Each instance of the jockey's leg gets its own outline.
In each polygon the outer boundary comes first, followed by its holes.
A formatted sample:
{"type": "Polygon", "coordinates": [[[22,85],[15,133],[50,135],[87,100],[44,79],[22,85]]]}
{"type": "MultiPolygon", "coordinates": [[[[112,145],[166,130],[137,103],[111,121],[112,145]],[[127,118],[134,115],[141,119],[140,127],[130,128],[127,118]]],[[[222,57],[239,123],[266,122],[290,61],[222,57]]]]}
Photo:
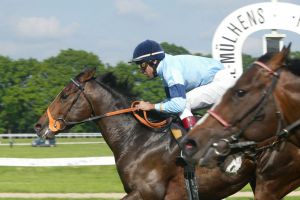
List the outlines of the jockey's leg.
{"type": "Polygon", "coordinates": [[[223,69],[218,72],[217,73],[214,78],[211,82],[207,84],[196,88],[186,93],[186,99],[187,101],[185,110],[180,114],[180,117],[183,123],[185,128],[189,130],[190,129],[195,125],[196,121],[196,120],[191,111],[192,110],[197,109],[206,108],[214,104],[220,99],[227,89],[233,85],[235,81],[235,80],[229,73],[227,69],[223,69]]]}
{"type": "Polygon", "coordinates": [[[197,121],[195,117],[191,112],[191,110],[186,108],[180,115],[180,118],[182,122],[183,126],[187,131],[191,130],[196,123],[197,121]]]}

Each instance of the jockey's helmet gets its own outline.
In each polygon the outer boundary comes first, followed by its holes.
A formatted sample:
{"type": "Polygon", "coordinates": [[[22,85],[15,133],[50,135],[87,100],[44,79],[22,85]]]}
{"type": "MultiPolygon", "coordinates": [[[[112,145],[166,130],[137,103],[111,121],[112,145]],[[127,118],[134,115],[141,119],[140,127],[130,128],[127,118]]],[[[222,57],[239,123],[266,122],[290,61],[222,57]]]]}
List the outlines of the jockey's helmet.
{"type": "Polygon", "coordinates": [[[142,64],[140,63],[157,60],[159,61],[162,60],[165,56],[164,50],[163,49],[160,44],[152,40],[146,40],[142,42],[135,48],[135,49],[133,53],[133,57],[131,61],[130,60],[131,64],[133,62],[137,64],[142,64]]]}

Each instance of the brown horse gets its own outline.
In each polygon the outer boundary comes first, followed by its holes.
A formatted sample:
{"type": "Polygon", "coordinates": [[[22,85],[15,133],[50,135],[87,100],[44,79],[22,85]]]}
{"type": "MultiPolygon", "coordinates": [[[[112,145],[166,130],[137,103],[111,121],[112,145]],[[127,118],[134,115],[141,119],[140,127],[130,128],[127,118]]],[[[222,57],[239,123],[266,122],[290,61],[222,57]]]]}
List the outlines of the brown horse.
{"type": "MultiPolygon", "coordinates": [[[[189,199],[186,192],[182,167],[175,164],[176,157],[180,155],[180,151],[175,141],[171,135],[169,129],[163,130],[154,130],[145,126],[138,121],[131,113],[127,113],[103,118],[94,121],[101,132],[103,137],[112,151],[115,157],[116,167],[125,190],[127,194],[123,199],[130,200],[181,200],[189,199]]],[[[69,122],[77,122],[87,119],[91,116],[101,116],[106,113],[130,107],[129,100],[126,96],[116,89],[116,87],[112,88],[114,78],[111,74],[100,76],[94,79],[95,69],[87,69],[75,77],[57,96],[36,124],[35,129],[38,135],[42,137],[52,137],[62,131],[72,127],[69,122]]],[[[229,174],[218,169],[208,169],[197,167],[196,172],[199,192],[199,198],[208,200],[221,199],[235,193],[245,186],[249,181],[253,179],[254,169],[254,164],[248,160],[244,160],[242,169],[235,175],[229,174]]]]}
{"type": "Polygon", "coordinates": [[[256,163],[256,179],[255,198],[261,200],[274,199],[280,199],[293,190],[300,186],[300,151],[299,147],[300,143],[300,77],[300,60],[292,59],[288,59],[288,55],[290,50],[290,47],[284,47],[281,52],[273,54],[267,54],[258,59],[249,70],[244,73],[237,81],[235,85],[226,92],[220,101],[211,109],[203,120],[184,138],[183,143],[188,162],[196,163],[211,168],[218,168],[225,162],[229,156],[243,155],[243,157],[252,158],[256,163]]]}

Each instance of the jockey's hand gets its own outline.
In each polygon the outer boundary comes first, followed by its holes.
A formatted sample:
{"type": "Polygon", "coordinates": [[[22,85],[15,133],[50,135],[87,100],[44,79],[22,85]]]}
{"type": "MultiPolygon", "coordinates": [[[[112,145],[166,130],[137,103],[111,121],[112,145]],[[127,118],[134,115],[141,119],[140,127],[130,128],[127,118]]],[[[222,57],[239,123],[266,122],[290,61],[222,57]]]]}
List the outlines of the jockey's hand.
{"type": "Polygon", "coordinates": [[[134,107],[137,108],[139,110],[148,111],[154,109],[155,109],[155,108],[154,104],[149,103],[151,102],[139,101],[141,102],[134,107]]]}

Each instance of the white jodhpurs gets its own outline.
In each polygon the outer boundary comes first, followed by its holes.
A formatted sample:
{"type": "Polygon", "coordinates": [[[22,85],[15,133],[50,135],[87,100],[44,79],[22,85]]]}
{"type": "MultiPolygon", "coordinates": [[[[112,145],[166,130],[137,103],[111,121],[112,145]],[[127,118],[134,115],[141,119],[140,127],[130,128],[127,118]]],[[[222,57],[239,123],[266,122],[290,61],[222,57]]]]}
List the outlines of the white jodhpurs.
{"type": "Polygon", "coordinates": [[[212,105],[218,101],[223,95],[226,91],[228,89],[234,84],[236,80],[232,77],[227,69],[223,69],[216,73],[216,74],[213,80],[209,84],[200,86],[186,93],[186,97],[187,101],[185,110],[179,115],[181,119],[183,119],[190,116],[193,116],[191,110],[204,108],[208,106],[212,105]]]}

